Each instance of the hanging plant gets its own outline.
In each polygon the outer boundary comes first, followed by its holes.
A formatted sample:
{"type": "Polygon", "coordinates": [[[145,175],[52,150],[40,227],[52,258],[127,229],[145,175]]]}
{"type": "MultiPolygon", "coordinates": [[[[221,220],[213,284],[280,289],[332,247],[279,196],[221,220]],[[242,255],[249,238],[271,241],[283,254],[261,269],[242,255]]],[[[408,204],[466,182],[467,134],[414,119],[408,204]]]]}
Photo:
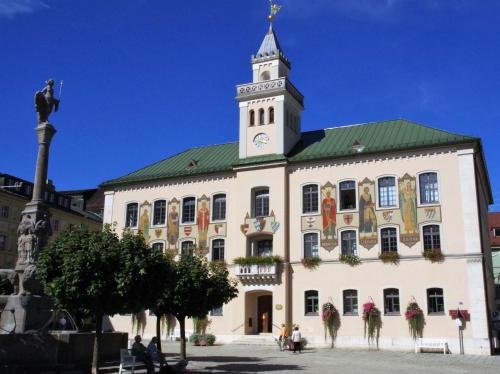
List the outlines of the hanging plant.
{"type": "Polygon", "coordinates": [[[398,253],[394,251],[387,251],[379,254],[379,258],[382,262],[387,263],[391,263],[396,265],[399,263],[400,259],[400,257],[398,253]]]}
{"type": "Polygon", "coordinates": [[[135,331],[135,335],[143,335],[144,333],[145,328],[147,324],[147,318],[145,310],[141,310],[140,312],[132,314],[132,331],[136,330],[135,331]],[[138,333],[141,332],[141,334],[138,333]]]}
{"type": "Polygon", "coordinates": [[[339,261],[343,263],[345,263],[353,267],[359,265],[361,262],[360,258],[356,255],[351,255],[341,254],[339,258],[339,261]]]}
{"type": "Polygon", "coordinates": [[[174,315],[170,314],[164,314],[161,321],[162,323],[162,334],[166,333],[167,337],[172,336],[174,333],[177,321],[174,315]]]}
{"type": "Polygon", "coordinates": [[[332,302],[328,302],[322,305],[322,311],[322,315],[321,313],[323,324],[324,324],[325,340],[327,339],[327,334],[331,340],[331,348],[334,348],[334,344],[336,340],[338,331],[340,327],[340,316],[338,311],[335,307],[332,302]]]}
{"type": "Polygon", "coordinates": [[[410,334],[414,340],[421,338],[423,334],[423,330],[425,323],[423,311],[421,310],[416,301],[411,301],[406,308],[405,317],[408,322],[409,330],[410,334]]]}
{"type": "Polygon", "coordinates": [[[364,336],[368,339],[368,343],[371,344],[375,341],[378,349],[378,342],[380,334],[380,329],[382,324],[381,319],[381,315],[380,310],[376,307],[374,301],[363,304],[363,316],[362,316],[364,323],[364,336]]]}
{"type": "Polygon", "coordinates": [[[429,250],[424,250],[422,253],[423,257],[433,263],[440,262],[444,261],[444,257],[440,249],[438,247],[437,249],[429,250]]]}
{"type": "Polygon", "coordinates": [[[304,267],[308,269],[316,269],[322,261],[320,257],[316,256],[309,256],[302,259],[301,262],[304,267]]]}

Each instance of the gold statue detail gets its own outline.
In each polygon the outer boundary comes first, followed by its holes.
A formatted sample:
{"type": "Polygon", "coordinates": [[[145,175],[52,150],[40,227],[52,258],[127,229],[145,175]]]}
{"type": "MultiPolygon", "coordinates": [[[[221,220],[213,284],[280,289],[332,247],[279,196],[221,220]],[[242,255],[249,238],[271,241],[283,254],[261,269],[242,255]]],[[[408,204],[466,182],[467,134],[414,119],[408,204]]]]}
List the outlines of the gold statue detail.
{"type": "Polygon", "coordinates": [[[269,21],[272,23],[277,13],[280,11],[281,7],[281,6],[274,3],[273,4],[273,0],[269,0],[270,6],[270,13],[268,17],[269,21]]]}

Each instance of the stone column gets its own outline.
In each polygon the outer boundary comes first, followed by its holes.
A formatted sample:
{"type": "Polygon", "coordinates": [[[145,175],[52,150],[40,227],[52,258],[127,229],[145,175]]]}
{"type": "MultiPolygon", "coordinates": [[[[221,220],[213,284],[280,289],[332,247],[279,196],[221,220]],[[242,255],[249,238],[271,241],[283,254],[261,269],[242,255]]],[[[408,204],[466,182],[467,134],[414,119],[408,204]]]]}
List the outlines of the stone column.
{"type": "Polygon", "coordinates": [[[49,123],[41,123],[35,130],[37,134],[39,148],[38,151],[33,194],[31,204],[41,202],[43,202],[48,170],[49,149],[51,141],[57,130],[49,123]]]}

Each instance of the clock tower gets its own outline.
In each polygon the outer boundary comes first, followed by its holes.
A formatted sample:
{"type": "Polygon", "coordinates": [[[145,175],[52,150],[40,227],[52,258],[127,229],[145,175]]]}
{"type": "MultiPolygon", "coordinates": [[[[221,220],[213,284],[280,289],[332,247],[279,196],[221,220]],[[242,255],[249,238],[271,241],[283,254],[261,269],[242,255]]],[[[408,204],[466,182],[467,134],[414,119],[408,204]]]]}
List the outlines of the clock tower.
{"type": "Polygon", "coordinates": [[[303,109],[303,95],[292,84],[288,79],[290,72],[291,64],[282,51],[271,24],[258,51],[251,59],[253,75],[253,83],[238,85],[236,99],[239,103],[240,112],[239,155],[240,159],[251,157],[275,154],[280,155],[286,155],[300,139],[301,133],[301,113],[303,109]]]}

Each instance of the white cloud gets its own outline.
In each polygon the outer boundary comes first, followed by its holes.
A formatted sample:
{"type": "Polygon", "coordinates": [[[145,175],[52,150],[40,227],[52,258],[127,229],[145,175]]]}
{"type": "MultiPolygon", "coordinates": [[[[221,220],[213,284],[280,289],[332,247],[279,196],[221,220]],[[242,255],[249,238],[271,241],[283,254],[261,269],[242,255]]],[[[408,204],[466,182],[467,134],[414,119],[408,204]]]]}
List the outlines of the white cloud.
{"type": "Polygon", "coordinates": [[[41,0],[0,0],[0,17],[12,18],[20,14],[30,13],[42,8],[48,8],[48,5],[41,0]]]}

